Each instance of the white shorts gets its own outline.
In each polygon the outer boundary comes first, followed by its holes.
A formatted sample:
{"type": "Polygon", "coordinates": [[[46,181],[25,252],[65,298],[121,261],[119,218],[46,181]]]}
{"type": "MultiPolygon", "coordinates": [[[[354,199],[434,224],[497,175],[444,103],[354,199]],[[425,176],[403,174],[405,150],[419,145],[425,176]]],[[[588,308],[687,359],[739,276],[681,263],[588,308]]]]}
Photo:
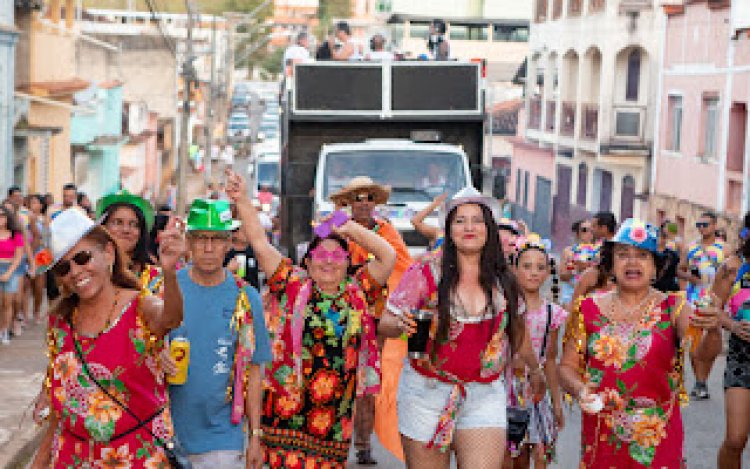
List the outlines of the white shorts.
{"type": "MultiPolygon", "coordinates": [[[[434,435],[440,415],[443,410],[452,389],[452,385],[419,375],[407,361],[403,367],[399,382],[397,401],[399,432],[405,436],[416,441],[429,442],[434,435]]],[[[506,392],[503,379],[501,378],[491,383],[467,383],[466,388],[466,397],[457,415],[456,429],[495,428],[506,428],[506,392]]]]}

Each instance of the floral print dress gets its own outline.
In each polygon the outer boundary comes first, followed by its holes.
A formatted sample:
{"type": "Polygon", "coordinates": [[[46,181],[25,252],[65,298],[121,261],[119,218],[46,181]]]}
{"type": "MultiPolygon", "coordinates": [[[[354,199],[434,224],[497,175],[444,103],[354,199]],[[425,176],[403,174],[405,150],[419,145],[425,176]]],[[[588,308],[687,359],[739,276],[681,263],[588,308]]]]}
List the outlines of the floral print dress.
{"type": "Polygon", "coordinates": [[[649,467],[676,469],[683,467],[683,427],[680,410],[680,402],[685,393],[682,384],[682,350],[678,343],[673,325],[685,302],[684,295],[676,293],[670,295],[660,303],[654,303],[637,323],[612,322],[601,310],[597,299],[589,297],[583,301],[569,323],[567,339],[573,338],[579,348],[586,382],[593,384],[604,403],[604,409],[596,415],[582,414],[582,468],[636,468],[649,467]]]}
{"type": "Polygon", "coordinates": [[[382,302],[382,287],[370,277],[366,268],[362,268],[352,277],[346,278],[336,295],[327,295],[316,288],[304,270],[293,267],[290,261],[284,259],[269,283],[270,291],[278,301],[269,314],[268,322],[272,335],[274,360],[266,376],[266,388],[262,418],[266,463],[272,468],[343,468],[346,464],[353,431],[352,412],[355,396],[378,391],[379,367],[374,318],[370,315],[371,306],[382,302]]]}
{"type": "Polygon", "coordinates": [[[151,335],[138,310],[139,299],[135,298],[122,312],[118,319],[96,337],[77,336],[82,352],[92,376],[146,424],[138,429],[137,421],[102,391],[85,371],[76,351],[70,324],[60,316],[50,315],[48,334],[51,360],[48,377],[52,408],[58,418],[52,446],[51,468],[59,469],[103,468],[134,469],[166,469],[170,467],[164,451],[153,435],[162,440],[169,440],[173,434],[166,387],[158,357],[161,343],[151,335]]]}

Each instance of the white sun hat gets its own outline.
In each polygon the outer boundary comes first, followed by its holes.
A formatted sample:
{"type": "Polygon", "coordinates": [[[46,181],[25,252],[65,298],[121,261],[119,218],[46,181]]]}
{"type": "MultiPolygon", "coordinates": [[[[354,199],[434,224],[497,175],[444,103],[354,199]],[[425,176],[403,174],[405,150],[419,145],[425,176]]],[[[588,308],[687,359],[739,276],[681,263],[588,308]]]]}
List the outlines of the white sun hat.
{"type": "Polygon", "coordinates": [[[481,193],[474,187],[469,186],[459,191],[450,199],[445,204],[444,216],[446,219],[448,215],[452,210],[461,205],[468,204],[479,204],[489,208],[492,214],[496,224],[500,218],[500,209],[498,201],[492,197],[486,196],[481,193]]]}
{"type": "Polygon", "coordinates": [[[94,228],[97,224],[84,214],[80,209],[75,208],[71,208],[64,211],[54,218],[50,225],[50,243],[52,262],[46,269],[49,269],[56,265],[74,246],[94,228]]]}

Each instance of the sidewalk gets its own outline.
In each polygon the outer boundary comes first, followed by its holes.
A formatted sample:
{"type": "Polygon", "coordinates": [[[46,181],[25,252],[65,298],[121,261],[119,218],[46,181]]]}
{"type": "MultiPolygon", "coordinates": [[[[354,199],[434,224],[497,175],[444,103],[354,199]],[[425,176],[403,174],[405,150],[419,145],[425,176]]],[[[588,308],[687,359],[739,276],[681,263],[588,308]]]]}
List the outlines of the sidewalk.
{"type": "Polygon", "coordinates": [[[44,325],[33,325],[26,330],[21,337],[13,339],[9,346],[0,346],[0,468],[12,468],[17,461],[27,459],[36,449],[35,437],[39,434],[40,428],[35,425],[31,417],[32,403],[39,391],[44,375],[47,362],[44,325]]]}

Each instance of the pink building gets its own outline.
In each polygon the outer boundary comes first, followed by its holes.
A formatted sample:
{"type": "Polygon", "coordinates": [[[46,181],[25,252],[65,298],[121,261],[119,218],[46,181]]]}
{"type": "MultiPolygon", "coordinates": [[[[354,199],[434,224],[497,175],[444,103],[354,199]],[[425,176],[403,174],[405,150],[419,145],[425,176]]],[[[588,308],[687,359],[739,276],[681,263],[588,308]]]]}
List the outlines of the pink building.
{"type": "Polygon", "coordinates": [[[704,0],[673,3],[664,7],[667,15],[659,100],[658,130],[654,144],[649,215],[655,222],[668,218],[677,222],[687,240],[695,236],[694,221],[703,211],[710,210],[719,213],[730,226],[737,223],[740,215],[748,210],[749,191],[750,123],[748,112],[750,101],[750,22],[744,9],[750,9],[747,0],[704,0]]]}

